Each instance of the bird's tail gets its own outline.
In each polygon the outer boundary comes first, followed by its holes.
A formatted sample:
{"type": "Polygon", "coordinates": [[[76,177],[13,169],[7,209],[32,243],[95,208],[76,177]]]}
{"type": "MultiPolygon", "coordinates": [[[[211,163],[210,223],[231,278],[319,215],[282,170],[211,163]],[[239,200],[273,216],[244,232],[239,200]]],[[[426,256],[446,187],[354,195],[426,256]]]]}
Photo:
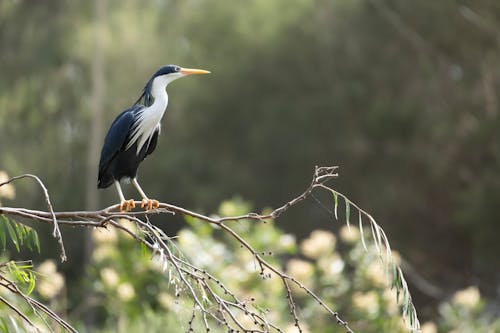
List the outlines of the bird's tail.
{"type": "Polygon", "coordinates": [[[102,174],[100,173],[98,177],[98,181],[97,188],[100,189],[106,188],[110,186],[113,182],[114,180],[112,176],[108,174],[102,174]]]}

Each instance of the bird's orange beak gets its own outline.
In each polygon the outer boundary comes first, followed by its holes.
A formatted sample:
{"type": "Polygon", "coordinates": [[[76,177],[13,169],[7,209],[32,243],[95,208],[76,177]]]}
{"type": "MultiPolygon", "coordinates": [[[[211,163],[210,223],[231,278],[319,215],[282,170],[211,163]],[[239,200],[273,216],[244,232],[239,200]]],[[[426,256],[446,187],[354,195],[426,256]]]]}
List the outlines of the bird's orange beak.
{"type": "Polygon", "coordinates": [[[200,74],[209,74],[210,72],[210,71],[199,69],[183,68],[182,67],[180,72],[185,75],[200,74]]]}

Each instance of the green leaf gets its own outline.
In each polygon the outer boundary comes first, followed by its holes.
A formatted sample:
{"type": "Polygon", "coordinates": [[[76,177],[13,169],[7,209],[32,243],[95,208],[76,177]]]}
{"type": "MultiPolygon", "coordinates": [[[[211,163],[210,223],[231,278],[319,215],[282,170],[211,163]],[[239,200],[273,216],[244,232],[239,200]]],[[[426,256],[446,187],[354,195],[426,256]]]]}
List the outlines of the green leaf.
{"type": "Polygon", "coordinates": [[[30,261],[22,261],[20,262],[10,261],[7,266],[10,273],[23,287],[27,289],[27,294],[31,294],[35,288],[36,280],[36,275],[32,270],[33,266],[30,261]]]}
{"type": "Polygon", "coordinates": [[[20,265],[19,262],[14,263],[16,264],[17,269],[22,270],[30,269],[34,267],[30,264],[28,264],[20,265]]]}
{"type": "Polygon", "coordinates": [[[348,200],[346,198],[345,203],[345,207],[346,221],[348,228],[350,225],[350,205],[348,200]]]}
{"type": "Polygon", "coordinates": [[[20,252],[22,246],[25,246],[32,251],[35,247],[40,254],[40,244],[37,232],[32,228],[21,223],[9,219],[3,215],[0,215],[0,244],[5,251],[8,242],[7,238],[9,238],[15,246],[18,252],[20,252]],[[6,236],[8,231],[8,237],[6,236]]]}
{"type": "Polygon", "coordinates": [[[32,237],[33,244],[34,244],[36,248],[38,253],[42,252],[41,251],[41,248],[39,239],[38,234],[35,229],[31,229],[32,237]]]}
{"type": "Polygon", "coordinates": [[[10,261],[8,265],[9,271],[15,278],[17,280],[23,282],[23,280],[20,274],[20,272],[15,262],[14,261],[10,261]]]}
{"type": "Polygon", "coordinates": [[[9,329],[6,320],[5,322],[5,318],[1,317],[3,318],[0,318],[0,327],[2,330],[2,332],[7,333],[9,332],[9,329]]]}
{"type": "Polygon", "coordinates": [[[392,274],[393,280],[391,285],[391,289],[395,287],[398,289],[397,282],[398,275],[397,272],[397,266],[393,261],[392,266],[392,274]]]}
{"type": "Polygon", "coordinates": [[[7,220],[6,223],[7,229],[9,233],[9,235],[18,252],[20,252],[20,248],[16,232],[15,231],[10,222],[10,221],[7,220]]]}
{"type": "Polygon", "coordinates": [[[19,245],[21,246],[24,245],[25,237],[25,231],[22,225],[14,221],[13,222],[14,228],[18,236],[19,245]]]}
{"type": "Polygon", "coordinates": [[[410,306],[409,297],[409,293],[406,291],[404,291],[403,294],[404,299],[403,302],[403,312],[402,310],[403,316],[407,316],[408,314],[409,304],[410,306]]]}
{"type": "Polygon", "coordinates": [[[30,235],[30,231],[28,229],[28,236],[26,241],[26,245],[29,250],[32,251],[33,251],[33,247],[32,240],[29,236],[30,235]]]}
{"type": "Polygon", "coordinates": [[[337,214],[338,208],[338,194],[335,192],[333,192],[334,200],[334,207],[335,219],[338,220],[338,212],[337,214]]]}
{"type": "Polygon", "coordinates": [[[145,243],[141,242],[140,245],[141,243],[141,251],[143,256],[145,257],[149,257],[149,250],[147,246],[146,247],[145,243]]]}
{"type": "Polygon", "coordinates": [[[6,219],[2,214],[2,218],[0,221],[3,223],[0,223],[0,241],[3,251],[7,250],[6,249],[6,235],[4,225],[5,227],[5,219],[6,219]]]}
{"type": "Polygon", "coordinates": [[[359,226],[361,239],[363,247],[365,251],[368,251],[365,241],[363,228],[361,212],[359,212],[359,226]]]}
{"type": "Polygon", "coordinates": [[[29,283],[27,293],[29,296],[32,293],[35,288],[36,284],[36,278],[35,274],[31,271],[29,271],[29,283]]]}
{"type": "Polygon", "coordinates": [[[370,219],[375,231],[374,238],[376,237],[376,244],[378,244],[378,246],[377,248],[379,252],[379,255],[382,255],[381,248],[382,250],[382,240],[381,235],[380,228],[373,218],[372,216],[369,216],[370,219]]]}
{"type": "Polygon", "coordinates": [[[377,243],[377,238],[375,230],[375,226],[372,220],[373,219],[370,219],[370,223],[372,234],[373,239],[377,250],[377,253],[380,254],[381,252],[381,250],[378,241],[377,243]]]}

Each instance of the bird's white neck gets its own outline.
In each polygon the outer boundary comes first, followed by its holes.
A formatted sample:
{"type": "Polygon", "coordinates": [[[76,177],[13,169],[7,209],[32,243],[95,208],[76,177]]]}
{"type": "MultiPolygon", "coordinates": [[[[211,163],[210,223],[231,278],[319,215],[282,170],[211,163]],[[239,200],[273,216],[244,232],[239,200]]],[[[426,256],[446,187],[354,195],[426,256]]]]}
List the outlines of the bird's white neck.
{"type": "MultiPolygon", "coordinates": [[[[166,91],[166,85],[162,82],[157,82],[158,78],[153,81],[152,90],[151,92],[154,99],[153,103],[150,106],[146,107],[142,113],[141,126],[144,132],[139,146],[142,146],[146,139],[150,137],[157,127],[159,127],[162,118],[165,112],[168,105],[168,95],[166,91]]],[[[138,147],[139,149],[142,147],[138,147]]]]}
{"type": "Polygon", "coordinates": [[[176,73],[166,76],[159,76],[154,79],[153,80],[151,89],[151,93],[154,99],[153,104],[146,109],[151,109],[147,112],[156,115],[157,121],[160,121],[165,111],[168,104],[168,95],[166,89],[169,83],[183,76],[181,73],[176,73]]]}
{"type": "Polygon", "coordinates": [[[154,101],[152,105],[146,108],[145,112],[149,113],[150,117],[156,116],[157,122],[160,121],[168,105],[168,95],[166,91],[167,84],[172,81],[165,77],[158,77],[153,80],[151,91],[154,101]]]}
{"type": "Polygon", "coordinates": [[[165,76],[160,76],[155,78],[152,83],[151,94],[154,99],[153,103],[149,106],[145,107],[140,114],[137,120],[137,126],[136,126],[132,137],[127,146],[127,150],[134,142],[138,142],[137,149],[137,155],[147,142],[149,145],[149,141],[156,130],[160,131],[160,123],[168,105],[168,95],[166,91],[166,88],[169,83],[182,76],[182,74],[176,75],[171,75],[165,76]]]}

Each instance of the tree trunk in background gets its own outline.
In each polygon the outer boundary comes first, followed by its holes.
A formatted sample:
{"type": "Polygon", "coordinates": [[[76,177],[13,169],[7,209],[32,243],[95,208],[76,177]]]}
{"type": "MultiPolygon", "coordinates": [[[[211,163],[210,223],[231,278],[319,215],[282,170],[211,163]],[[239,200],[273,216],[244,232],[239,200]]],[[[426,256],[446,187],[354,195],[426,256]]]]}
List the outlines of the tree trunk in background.
{"type": "MultiPolygon", "coordinates": [[[[104,56],[104,45],[106,26],[106,14],[107,0],[94,0],[95,30],[94,29],[95,39],[94,51],[91,63],[91,80],[92,84],[90,100],[90,109],[89,140],[86,173],[86,192],[85,205],[87,210],[94,210],[98,208],[99,204],[99,193],[97,189],[97,174],[103,131],[103,114],[105,90],[105,82],[104,71],[105,67],[104,56]]],[[[85,230],[85,264],[88,265],[91,259],[93,244],[92,235],[90,230],[85,230]]],[[[95,313],[90,307],[85,316],[85,322],[87,327],[93,327],[95,320],[95,313]]]]}
{"type": "Polygon", "coordinates": [[[106,1],[98,0],[94,0],[95,10],[95,45],[91,68],[92,72],[91,111],[88,153],[87,159],[86,192],[86,209],[91,210],[97,209],[99,200],[99,194],[97,190],[97,169],[99,160],[100,148],[103,130],[103,108],[105,83],[104,80],[104,58],[103,54],[104,44],[105,21],[106,7],[106,1]]]}

